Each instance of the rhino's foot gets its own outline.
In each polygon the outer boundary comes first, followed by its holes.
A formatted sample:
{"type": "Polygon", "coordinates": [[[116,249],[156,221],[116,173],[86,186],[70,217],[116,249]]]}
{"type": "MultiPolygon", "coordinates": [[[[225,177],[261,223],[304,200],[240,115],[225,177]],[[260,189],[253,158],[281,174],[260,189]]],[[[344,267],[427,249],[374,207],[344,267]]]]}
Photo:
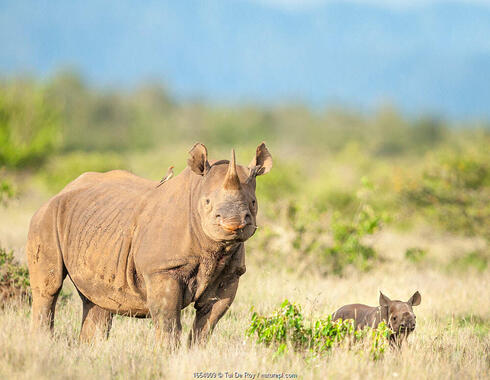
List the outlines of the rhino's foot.
{"type": "Polygon", "coordinates": [[[163,331],[158,327],[155,332],[156,340],[157,344],[159,344],[162,349],[168,352],[172,352],[178,350],[181,346],[181,329],[172,329],[167,331],[163,331]]]}

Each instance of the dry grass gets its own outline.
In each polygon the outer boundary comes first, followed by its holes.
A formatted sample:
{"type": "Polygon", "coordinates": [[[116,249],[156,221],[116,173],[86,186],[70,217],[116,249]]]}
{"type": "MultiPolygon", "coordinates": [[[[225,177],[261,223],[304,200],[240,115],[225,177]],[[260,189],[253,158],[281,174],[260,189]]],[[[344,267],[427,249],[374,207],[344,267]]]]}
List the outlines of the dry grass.
{"type": "MultiPolygon", "coordinates": [[[[391,233],[379,236],[376,244],[388,260],[369,273],[352,273],[343,278],[308,275],[301,278],[280,268],[266,268],[254,264],[256,255],[266,255],[268,252],[249,252],[248,269],[241,282],[235,302],[218,326],[206,348],[188,350],[185,346],[171,355],[155,345],[151,321],[116,317],[109,340],[100,340],[91,345],[78,344],[77,337],[81,321],[81,304],[76,293],[58,302],[54,337],[29,334],[29,307],[24,304],[10,304],[0,311],[0,379],[131,378],[137,379],[148,378],[192,379],[194,372],[218,372],[281,373],[297,374],[301,378],[346,378],[350,379],[389,378],[429,378],[433,379],[468,378],[487,378],[490,370],[490,272],[454,271],[450,272],[437,265],[409,265],[402,255],[407,246],[424,246],[436,263],[441,256],[458,255],[459,251],[478,247],[481,242],[445,236],[439,237],[418,232],[414,235],[399,235],[391,233]],[[416,289],[422,293],[422,304],[416,308],[418,323],[417,329],[401,352],[388,352],[382,360],[372,361],[367,355],[360,355],[343,348],[332,351],[328,356],[307,362],[301,354],[290,353],[278,358],[274,358],[274,351],[246,339],[244,332],[250,320],[252,305],[260,312],[269,313],[286,298],[302,305],[305,317],[324,316],[345,303],[358,302],[376,305],[379,289],[394,298],[408,299],[416,289]]],[[[1,243],[22,253],[29,218],[34,210],[28,203],[0,211],[0,234],[1,243]]],[[[183,311],[184,336],[186,336],[193,317],[192,308],[183,311]]],[[[67,284],[64,292],[73,293],[73,286],[67,284]]]]}

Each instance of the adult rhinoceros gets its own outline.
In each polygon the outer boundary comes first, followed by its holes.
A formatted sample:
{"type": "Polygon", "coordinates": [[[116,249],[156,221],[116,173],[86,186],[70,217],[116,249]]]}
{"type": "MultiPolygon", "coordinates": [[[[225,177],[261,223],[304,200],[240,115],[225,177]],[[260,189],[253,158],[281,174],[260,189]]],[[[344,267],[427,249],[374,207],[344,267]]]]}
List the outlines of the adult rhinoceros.
{"type": "Polygon", "coordinates": [[[262,142],[248,167],[236,166],[234,151],[231,160],[208,161],[206,146],[196,143],[189,153],[188,166],[182,173],[157,187],[157,182],[144,179],[124,171],[113,171],[106,173],[86,173],[74,180],[36,212],[31,221],[27,245],[27,254],[32,290],[32,329],[53,328],[55,305],[64,279],[68,273],[83,301],[83,313],[80,339],[89,341],[99,329],[108,335],[114,313],[137,317],[151,317],[154,321],[157,336],[172,347],[179,341],[181,326],[180,311],[194,301],[196,316],[189,338],[189,343],[204,341],[234,300],[240,276],[245,272],[244,242],[253,235],[256,229],[257,202],[255,196],[255,177],[266,173],[272,168],[272,157],[262,142]]]}

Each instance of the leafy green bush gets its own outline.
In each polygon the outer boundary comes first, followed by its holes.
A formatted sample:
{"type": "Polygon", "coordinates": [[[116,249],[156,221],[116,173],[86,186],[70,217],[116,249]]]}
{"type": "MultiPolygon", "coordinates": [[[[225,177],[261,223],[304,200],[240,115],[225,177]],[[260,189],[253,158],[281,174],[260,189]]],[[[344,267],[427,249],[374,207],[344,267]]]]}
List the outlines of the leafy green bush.
{"type": "Polygon", "coordinates": [[[448,269],[451,271],[457,270],[462,271],[467,271],[471,269],[474,269],[480,272],[485,271],[488,266],[488,262],[490,261],[490,255],[488,252],[480,251],[474,251],[465,254],[461,256],[454,258],[448,265],[448,269]]]}
{"type": "Polygon", "coordinates": [[[281,354],[290,349],[315,355],[322,355],[344,342],[353,343],[361,340],[370,344],[370,353],[373,359],[379,359],[389,345],[388,339],[391,332],[383,322],[377,329],[366,328],[356,331],[352,320],[340,320],[333,322],[331,315],[324,319],[320,319],[306,324],[302,314],[300,306],[285,300],[277,310],[270,316],[261,316],[257,312],[253,312],[250,325],[245,333],[250,337],[255,336],[257,343],[273,346],[276,350],[276,355],[281,354]]]}
{"type": "Polygon", "coordinates": [[[425,259],[427,255],[427,251],[421,248],[417,247],[412,247],[405,250],[405,258],[413,263],[419,263],[425,259]]]}
{"type": "Polygon", "coordinates": [[[482,339],[488,338],[490,331],[490,318],[472,314],[468,314],[466,315],[452,315],[450,321],[448,321],[448,325],[452,325],[456,324],[460,328],[471,328],[481,340],[482,339]]]}
{"type": "Polygon", "coordinates": [[[60,127],[58,115],[54,105],[50,103],[43,88],[26,82],[0,85],[0,165],[12,168],[21,168],[29,166],[38,166],[60,146],[61,141],[60,127]]]}
{"type": "Polygon", "coordinates": [[[29,276],[27,267],[18,263],[14,258],[13,251],[8,251],[0,247],[0,302],[3,303],[8,300],[15,299],[30,299],[29,276]]]}
{"type": "Polygon", "coordinates": [[[364,270],[369,270],[372,259],[376,258],[376,252],[370,245],[366,245],[362,240],[365,236],[370,235],[380,229],[382,222],[382,216],[375,213],[369,205],[363,205],[352,221],[341,221],[339,214],[335,214],[333,222],[331,226],[333,235],[333,245],[324,249],[322,253],[322,257],[332,268],[334,273],[340,274],[347,265],[354,265],[357,269],[364,270]]]}
{"type": "Polygon", "coordinates": [[[7,204],[7,201],[13,197],[15,193],[13,187],[11,183],[5,179],[0,179],[0,206],[3,205],[7,204]]]}
{"type": "Polygon", "coordinates": [[[461,233],[472,236],[478,235],[490,240],[490,160],[487,152],[472,154],[455,154],[439,157],[427,166],[421,177],[406,186],[402,193],[404,199],[410,206],[414,207],[432,222],[436,222],[447,231],[461,233]]]}
{"type": "Polygon", "coordinates": [[[67,184],[83,173],[89,171],[104,172],[116,169],[126,169],[127,165],[122,157],[115,153],[97,153],[73,152],[63,155],[54,157],[49,160],[41,173],[41,177],[46,184],[49,190],[54,192],[62,189],[67,184]]]}
{"type": "Polygon", "coordinates": [[[369,270],[374,262],[379,259],[374,249],[369,243],[366,238],[381,229],[384,222],[388,221],[387,213],[378,212],[370,203],[371,197],[374,190],[373,186],[364,178],[362,185],[355,195],[355,209],[353,213],[335,211],[332,216],[329,210],[325,210],[317,207],[315,201],[307,198],[277,200],[269,206],[267,216],[271,221],[252,244],[256,244],[261,251],[266,251],[272,253],[266,258],[270,261],[279,258],[280,266],[300,274],[304,271],[317,270],[322,274],[332,273],[342,274],[349,266],[359,270],[369,270]]]}
{"type": "Polygon", "coordinates": [[[361,187],[357,195],[359,202],[358,208],[352,219],[341,218],[341,214],[337,211],[334,215],[331,225],[332,230],[333,244],[323,249],[321,255],[323,259],[332,269],[334,273],[341,274],[344,269],[347,265],[352,265],[358,269],[363,270],[368,270],[372,262],[376,257],[376,253],[372,246],[366,244],[363,240],[366,236],[371,235],[381,229],[383,221],[389,220],[387,216],[376,212],[369,202],[369,200],[374,189],[373,185],[365,178],[363,178],[361,187]]]}
{"type": "Polygon", "coordinates": [[[274,170],[273,170],[265,176],[261,177],[257,180],[257,196],[259,200],[264,200],[264,202],[276,201],[292,195],[298,193],[303,176],[302,176],[298,167],[291,164],[284,164],[279,160],[275,160],[274,165],[274,170]]]}

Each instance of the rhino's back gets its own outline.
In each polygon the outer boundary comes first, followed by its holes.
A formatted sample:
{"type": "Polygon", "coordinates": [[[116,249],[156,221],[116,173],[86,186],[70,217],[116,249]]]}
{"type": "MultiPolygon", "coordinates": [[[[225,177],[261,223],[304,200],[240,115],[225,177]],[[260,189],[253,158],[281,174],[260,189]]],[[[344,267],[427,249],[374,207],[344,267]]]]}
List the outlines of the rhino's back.
{"type": "Polygon", "coordinates": [[[335,312],[333,316],[333,320],[342,319],[342,320],[353,319],[355,322],[355,326],[361,328],[366,325],[370,325],[371,323],[370,318],[372,314],[377,308],[362,304],[350,304],[342,307],[335,312]]]}
{"type": "Polygon", "coordinates": [[[142,297],[142,279],[137,277],[131,252],[132,235],[139,210],[144,206],[147,195],[155,189],[155,182],[144,179],[124,171],[112,171],[107,173],[85,173],[70,183],[57,195],[50,200],[35,216],[38,220],[33,222],[48,224],[55,230],[58,241],[50,244],[58,244],[68,273],[79,291],[92,301],[102,307],[113,310],[127,309],[135,314],[145,306],[142,297]]]}
{"type": "Polygon", "coordinates": [[[121,170],[115,170],[104,173],[94,172],[87,172],[82,174],[67,185],[65,187],[57,196],[59,196],[68,192],[81,189],[85,189],[93,187],[122,187],[129,191],[128,195],[134,192],[139,192],[151,189],[156,185],[156,181],[151,181],[133,174],[127,171],[121,170]]]}

